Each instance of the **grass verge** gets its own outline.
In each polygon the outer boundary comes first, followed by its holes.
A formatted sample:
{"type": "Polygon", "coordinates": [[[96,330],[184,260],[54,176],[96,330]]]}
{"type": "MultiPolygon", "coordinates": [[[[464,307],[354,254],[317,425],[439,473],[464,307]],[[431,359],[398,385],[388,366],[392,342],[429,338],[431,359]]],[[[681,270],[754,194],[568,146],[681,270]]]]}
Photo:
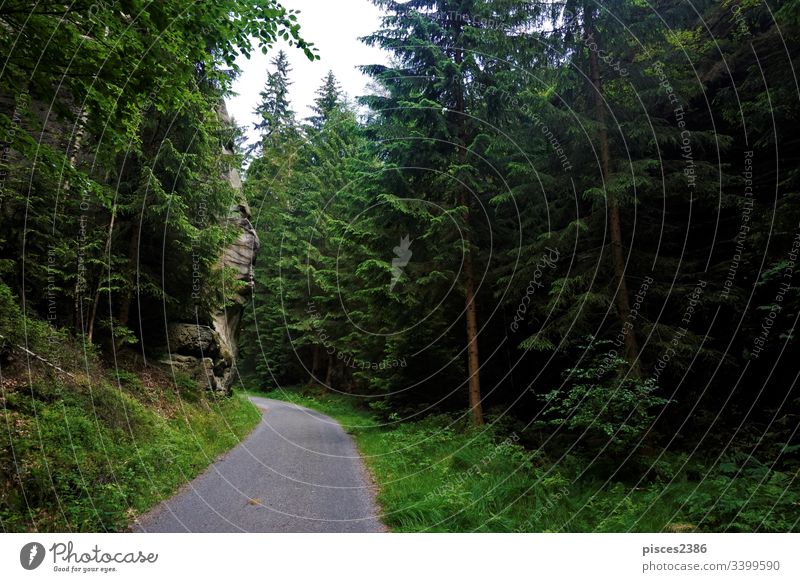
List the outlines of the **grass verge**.
{"type": "Polygon", "coordinates": [[[224,397],[208,393],[194,378],[157,366],[145,366],[136,353],[118,352],[113,362],[106,363],[92,345],[86,345],[39,319],[24,315],[8,288],[0,283],[0,531],[83,532],[124,531],[135,517],[170,495],[181,485],[198,475],[221,453],[235,446],[260,420],[260,412],[242,396],[224,397]]]}
{"type": "Polygon", "coordinates": [[[343,395],[297,389],[283,389],[250,394],[292,402],[322,412],[337,420],[354,437],[379,488],[378,498],[386,525],[395,532],[541,532],[778,531],[797,531],[798,495],[796,475],[760,470],[754,473],[731,467],[704,468],[675,455],[664,455],[647,483],[601,481],[581,476],[584,460],[567,457],[556,463],[519,445],[520,436],[490,427],[479,430],[445,415],[431,416],[417,422],[380,422],[375,413],[343,395]],[[702,479],[691,479],[692,472],[701,470],[702,479]]]}
{"type": "Polygon", "coordinates": [[[124,530],[135,517],[170,495],[181,485],[196,476],[220,454],[236,445],[259,422],[260,414],[247,400],[238,395],[217,398],[198,393],[197,386],[183,392],[167,383],[146,386],[136,374],[119,371],[123,381],[116,385],[108,381],[92,386],[60,382],[55,378],[39,378],[26,383],[4,377],[0,399],[0,525],[3,531],[68,531],[95,532],[124,530]]]}

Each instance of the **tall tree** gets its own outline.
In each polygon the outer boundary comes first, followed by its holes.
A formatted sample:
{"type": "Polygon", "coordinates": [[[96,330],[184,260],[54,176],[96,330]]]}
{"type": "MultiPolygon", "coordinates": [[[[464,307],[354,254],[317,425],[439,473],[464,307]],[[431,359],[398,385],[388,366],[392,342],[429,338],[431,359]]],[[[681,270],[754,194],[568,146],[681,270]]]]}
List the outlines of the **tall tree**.
{"type": "Polygon", "coordinates": [[[266,84],[260,95],[261,100],[254,112],[259,116],[259,120],[254,127],[262,133],[262,140],[278,140],[281,132],[291,131],[295,125],[294,114],[291,108],[288,95],[290,87],[292,83],[289,78],[292,71],[285,51],[280,50],[270,63],[275,69],[268,73],[266,84]]]}
{"type": "MultiPolygon", "coordinates": [[[[594,94],[595,119],[598,126],[598,137],[600,152],[601,174],[604,184],[609,180],[612,164],[606,117],[606,105],[599,62],[598,53],[605,49],[594,25],[594,3],[586,2],[583,7],[584,21],[583,39],[588,42],[592,41],[596,43],[597,48],[588,48],[591,84],[594,94]]],[[[627,325],[631,317],[630,298],[625,275],[626,264],[624,251],[619,199],[614,190],[609,189],[607,194],[608,208],[608,218],[612,259],[616,284],[615,300],[622,327],[627,325]]],[[[630,366],[632,376],[640,376],[638,359],[639,355],[638,343],[634,331],[624,334],[625,356],[630,366]]]]}
{"type": "Polygon", "coordinates": [[[316,96],[312,110],[314,114],[309,120],[314,128],[319,129],[331,116],[331,114],[343,105],[343,97],[341,87],[334,74],[333,71],[329,71],[325,77],[322,85],[316,92],[316,96]]]}
{"type": "Polygon", "coordinates": [[[515,30],[527,19],[526,2],[455,1],[413,0],[403,3],[387,0],[375,0],[387,13],[381,30],[365,39],[367,43],[393,52],[396,64],[389,67],[375,65],[363,68],[387,91],[387,96],[376,96],[365,99],[376,113],[375,129],[393,140],[386,145],[388,158],[399,167],[427,167],[430,172],[408,176],[402,188],[392,187],[397,194],[413,192],[422,198],[455,212],[458,219],[463,255],[460,283],[464,300],[468,398],[473,424],[483,424],[479,346],[479,306],[478,270],[482,268],[480,243],[487,226],[479,224],[472,207],[486,194],[484,177],[492,173],[487,163],[473,153],[483,135],[483,126],[473,115],[472,106],[480,100],[471,101],[468,96],[485,92],[478,85],[494,62],[493,55],[499,38],[513,39],[515,30]]]}

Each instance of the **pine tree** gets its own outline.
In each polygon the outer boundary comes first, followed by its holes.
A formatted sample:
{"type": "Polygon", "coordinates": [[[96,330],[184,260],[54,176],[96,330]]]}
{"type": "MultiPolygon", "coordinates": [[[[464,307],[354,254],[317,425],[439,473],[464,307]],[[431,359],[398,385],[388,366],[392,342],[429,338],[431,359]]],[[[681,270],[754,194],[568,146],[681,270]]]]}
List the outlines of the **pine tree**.
{"type": "Polygon", "coordinates": [[[295,122],[294,115],[289,102],[289,89],[292,84],[289,77],[292,71],[288,59],[288,55],[281,49],[270,63],[275,69],[268,73],[265,87],[260,93],[261,100],[255,111],[260,119],[255,125],[255,129],[259,130],[262,135],[262,141],[279,139],[279,133],[290,131],[294,126],[295,122]]]}
{"type": "Polygon", "coordinates": [[[375,233],[370,229],[353,238],[352,223],[368,202],[371,176],[377,173],[376,162],[354,112],[339,103],[322,123],[297,142],[295,152],[289,159],[279,158],[274,150],[267,150],[253,162],[260,172],[249,172],[246,187],[251,204],[256,211],[256,224],[262,238],[262,253],[256,269],[256,288],[253,313],[248,316],[244,333],[246,358],[255,362],[256,371],[263,377],[283,382],[307,382],[328,388],[351,390],[353,373],[344,363],[344,356],[362,355],[370,349],[368,335],[365,339],[351,324],[364,324],[374,310],[364,302],[365,284],[358,274],[360,265],[370,252],[363,242],[375,233]],[[264,157],[281,169],[278,175],[261,174],[267,162],[264,157]],[[351,308],[349,314],[343,307],[343,301],[351,308]]]}
{"type": "MultiPolygon", "coordinates": [[[[411,192],[452,212],[457,218],[460,235],[449,243],[462,245],[463,267],[459,276],[464,301],[469,405],[474,424],[480,425],[483,421],[478,342],[478,283],[482,269],[481,244],[486,225],[480,224],[473,207],[487,194],[485,176],[492,173],[487,163],[470,153],[483,139],[483,127],[471,111],[480,100],[470,97],[484,92],[477,82],[485,78],[494,61],[490,56],[499,37],[514,38],[514,32],[528,17],[523,2],[475,2],[416,0],[404,3],[376,0],[376,4],[387,11],[383,29],[364,40],[394,53],[396,65],[364,67],[388,93],[386,97],[374,96],[364,100],[375,110],[375,132],[397,140],[387,144],[387,154],[392,163],[400,167],[427,167],[430,171],[409,174],[401,187],[389,185],[390,190],[399,198],[411,192]]],[[[445,263],[456,259],[445,254],[439,257],[445,263]]],[[[397,182],[398,174],[391,175],[397,182]]]]}
{"type": "Polygon", "coordinates": [[[323,81],[322,85],[316,92],[316,96],[312,110],[316,114],[308,119],[314,128],[319,129],[330,117],[332,113],[343,106],[343,97],[341,88],[333,72],[329,71],[323,81]]]}

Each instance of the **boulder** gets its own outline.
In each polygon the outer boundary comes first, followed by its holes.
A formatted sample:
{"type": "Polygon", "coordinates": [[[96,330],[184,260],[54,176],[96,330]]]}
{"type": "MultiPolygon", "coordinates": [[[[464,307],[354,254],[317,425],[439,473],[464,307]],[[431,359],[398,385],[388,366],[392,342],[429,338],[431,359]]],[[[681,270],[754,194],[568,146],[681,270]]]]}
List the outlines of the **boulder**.
{"type": "Polygon", "coordinates": [[[224,369],[222,376],[217,376],[217,365],[213,359],[188,356],[175,355],[159,362],[187,375],[195,381],[199,387],[201,386],[207,390],[223,394],[229,394],[229,385],[226,385],[225,376],[230,368],[224,369]]]}
{"type": "Polygon", "coordinates": [[[220,352],[220,341],[216,333],[211,327],[188,323],[173,323],[168,326],[168,332],[169,352],[183,356],[204,357],[216,357],[220,352]]]}

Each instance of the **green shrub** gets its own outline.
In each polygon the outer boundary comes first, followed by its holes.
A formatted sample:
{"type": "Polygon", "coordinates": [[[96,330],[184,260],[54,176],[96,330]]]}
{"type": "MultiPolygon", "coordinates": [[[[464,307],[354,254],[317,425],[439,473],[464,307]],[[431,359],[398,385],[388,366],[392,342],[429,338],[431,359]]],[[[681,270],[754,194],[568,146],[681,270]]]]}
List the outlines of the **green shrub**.
{"type": "Polygon", "coordinates": [[[10,289],[4,284],[0,282],[0,335],[4,336],[0,338],[0,355],[8,353],[14,346],[24,340],[23,335],[22,314],[17,301],[10,289]]]}
{"type": "MultiPolygon", "coordinates": [[[[657,387],[653,380],[626,376],[627,363],[624,359],[614,356],[596,354],[591,356],[587,366],[572,368],[565,371],[565,382],[563,387],[540,396],[544,404],[543,419],[536,425],[541,428],[563,427],[576,435],[580,435],[583,445],[607,456],[613,456],[629,452],[640,443],[653,422],[653,412],[667,404],[668,400],[656,395],[657,387]]],[[[597,342],[595,346],[603,346],[608,342],[597,342]]]]}
{"type": "Polygon", "coordinates": [[[53,365],[69,370],[84,370],[94,367],[97,359],[95,348],[90,345],[78,345],[66,331],[57,329],[37,317],[26,316],[19,306],[20,302],[5,284],[0,283],[0,337],[0,356],[7,356],[14,351],[21,353],[19,347],[25,348],[53,365]]]}

